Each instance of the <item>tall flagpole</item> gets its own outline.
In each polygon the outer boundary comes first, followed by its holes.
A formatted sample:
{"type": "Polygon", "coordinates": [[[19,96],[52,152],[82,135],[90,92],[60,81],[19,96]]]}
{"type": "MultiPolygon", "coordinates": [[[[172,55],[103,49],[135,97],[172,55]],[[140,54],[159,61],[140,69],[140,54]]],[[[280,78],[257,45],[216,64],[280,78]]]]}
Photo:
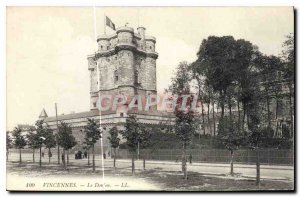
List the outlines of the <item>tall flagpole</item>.
{"type": "Polygon", "coordinates": [[[104,31],[104,35],[106,35],[106,16],[104,12],[104,24],[103,22],[104,27],[103,25],[104,31]]]}
{"type": "MultiPolygon", "coordinates": [[[[99,128],[101,132],[101,104],[100,95],[101,97],[100,88],[100,77],[99,66],[96,60],[96,68],[97,76],[98,88],[99,106],[99,128]]],[[[102,172],[102,176],[103,186],[104,184],[105,175],[104,170],[104,166],[103,149],[103,134],[102,132],[100,140],[101,146],[101,156],[102,172]]],[[[94,29],[95,39],[97,43],[97,31],[96,14],[96,9],[94,5],[94,29]]],[[[96,47],[95,51],[97,51],[98,48],[96,47]]],[[[104,24],[105,26],[105,23],[104,24]]]]}

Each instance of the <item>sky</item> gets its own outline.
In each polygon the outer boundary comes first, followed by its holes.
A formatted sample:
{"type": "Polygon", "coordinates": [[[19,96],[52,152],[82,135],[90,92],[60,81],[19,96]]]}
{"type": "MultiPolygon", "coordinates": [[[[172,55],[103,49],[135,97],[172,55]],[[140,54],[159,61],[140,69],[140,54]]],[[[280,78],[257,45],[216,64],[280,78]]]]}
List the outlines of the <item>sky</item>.
{"type": "MultiPolygon", "coordinates": [[[[87,68],[87,55],[94,53],[96,44],[95,40],[94,17],[93,7],[7,7],[6,26],[6,86],[7,106],[7,130],[11,130],[18,124],[34,124],[44,107],[49,116],[55,116],[55,102],[58,106],[58,114],[85,111],[89,111],[89,72],[87,68]]],[[[135,29],[139,26],[145,26],[146,34],[157,38],[156,49],[159,55],[157,62],[157,86],[158,92],[162,92],[169,85],[177,65],[182,61],[193,62],[202,40],[211,35],[220,36],[231,35],[236,39],[246,39],[259,47],[260,51],[268,55],[277,55],[281,53],[283,43],[286,35],[294,32],[294,16],[292,7],[96,7],[96,31],[98,36],[104,33],[104,15],[108,16],[118,28],[127,24],[135,29]]],[[[114,33],[107,26],[106,30],[107,34],[114,33]]]]}

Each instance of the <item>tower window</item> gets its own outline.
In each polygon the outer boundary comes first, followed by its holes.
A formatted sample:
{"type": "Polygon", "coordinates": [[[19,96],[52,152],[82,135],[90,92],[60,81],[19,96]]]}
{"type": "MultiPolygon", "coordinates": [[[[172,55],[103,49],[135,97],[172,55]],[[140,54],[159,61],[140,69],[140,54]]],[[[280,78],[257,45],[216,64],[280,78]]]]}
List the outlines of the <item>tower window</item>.
{"type": "Polygon", "coordinates": [[[100,47],[102,51],[103,47],[103,46],[101,45],[100,47]]]}
{"type": "Polygon", "coordinates": [[[94,109],[96,106],[96,102],[94,102],[93,105],[94,109]]]}
{"type": "Polygon", "coordinates": [[[150,46],[150,50],[152,50],[152,46],[150,46]]]}
{"type": "Polygon", "coordinates": [[[120,117],[123,117],[125,115],[122,113],[120,113],[120,117]]]}

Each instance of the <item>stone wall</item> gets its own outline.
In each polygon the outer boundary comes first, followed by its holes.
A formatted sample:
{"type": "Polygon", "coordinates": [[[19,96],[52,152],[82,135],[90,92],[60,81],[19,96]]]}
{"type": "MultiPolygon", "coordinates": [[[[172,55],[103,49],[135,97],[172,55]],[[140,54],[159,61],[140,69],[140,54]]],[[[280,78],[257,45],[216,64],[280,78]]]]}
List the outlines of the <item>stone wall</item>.
{"type": "Polygon", "coordinates": [[[96,93],[98,89],[96,61],[100,69],[100,87],[101,93],[114,95],[117,94],[123,94],[131,96],[134,94],[134,90],[138,88],[138,93],[145,95],[150,93],[152,94],[156,94],[156,60],[158,56],[155,50],[156,38],[149,36],[145,36],[145,28],[142,27],[138,28],[138,33],[134,32],[133,28],[127,27],[122,27],[116,30],[116,34],[110,35],[105,35],[98,37],[97,41],[98,43],[98,50],[96,54],[88,56],[90,75],[91,80],[90,81],[91,100],[90,105],[91,109],[97,109],[94,104],[98,100],[98,96],[96,93]]]}

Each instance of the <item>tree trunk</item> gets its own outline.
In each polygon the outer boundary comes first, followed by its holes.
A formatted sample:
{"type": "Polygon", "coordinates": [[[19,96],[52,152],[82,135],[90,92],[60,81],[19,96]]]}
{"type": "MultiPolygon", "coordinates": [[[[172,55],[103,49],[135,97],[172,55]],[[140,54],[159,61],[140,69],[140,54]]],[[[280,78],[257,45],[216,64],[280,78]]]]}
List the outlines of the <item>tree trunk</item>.
{"type": "Polygon", "coordinates": [[[116,167],[116,148],[114,148],[114,165],[113,163],[115,169],[116,167]]]}
{"type": "Polygon", "coordinates": [[[132,174],[134,177],[135,173],[135,169],[134,156],[135,151],[132,151],[132,174]]]}
{"type": "Polygon", "coordinates": [[[233,150],[230,150],[231,160],[230,161],[231,165],[231,169],[230,173],[233,177],[234,172],[233,169],[233,150]]]}
{"type": "Polygon", "coordinates": [[[22,162],[21,149],[19,149],[19,162],[21,165],[22,162]]]}
{"type": "Polygon", "coordinates": [[[182,154],[182,170],[185,181],[186,180],[188,179],[187,172],[186,157],[186,148],[185,143],[183,143],[182,154]]]}
{"type": "Polygon", "coordinates": [[[214,100],[212,104],[213,106],[213,116],[214,130],[214,134],[213,134],[215,137],[216,133],[216,129],[215,116],[214,104],[214,100]]]}
{"type": "Polygon", "coordinates": [[[9,149],[6,149],[6,161],[8,161],[9,153],[9,149]]]}
{"type": "Polygon", "coordinates": [[[62,160],[64,168],[65,170],[66,168],[65,155],[65,148],[63,148],[63,156],[62,160]]]}
{"type": "Polygon", "coordinates": [[[207,117],[209,128],[209,132],[212,137],[212,131],[210,121],[210,103],[208,103],[207,106],[208,108],[207,117]]]}
{"type": "Polygon", "coordinates": [[[33,163],[35,163],[35,149],[31,149],[33,150],[33,163]]]}
{"type": "Polygon", "coordinates": [[[202,102],[201,100],[201,104],[202,112],[201,110],[202,117],[203,129],[203,133],[205,137],[205,132],[206,134],[205,129],[205,125],[204,112],[204,107],[202,102]]]}
{"type": "Polygon", "coordinates": [[[88,153],[87,157],[88,155],[88,166],[90,166],[90,157],[89,148],[87,152],[88,153]]]}
{"type": "Polygon", "coordinates": [[[256,155],[257,159],[256,157],[256,184],[258,187],[259,189],[260,185],[260,160],[259,149],[257,145],[257,147],[256,151],[257,149],[256,155]]]}
{"type": "Polygon", "coordinates": [[[245,131],[245,122],[246,112],[247,108],[246,110],[246,104],[245,103],[241,104],[243,105],[243,113],[242,124],[242,128],[243,134],[245,131]]]}
{"type": "Polygon", "coordinates": [[[67,151],[67,165],[69,165],[69,148],[67,151]]]}
{"type": "Polygon", "coordinates": [[[145,163],[146,165],[145,160],[146,160],[144,155],[143,160],[143,170],[145,170],[145,163]]]}
{"type": "Polygon", "coordinates": [[[276,135],[278,135],[278,119],[277,121],[278,115],[278,97],[276,100],[275,116],[276,124],[276,135]]]}
{"type": "Polygon", "coordinates": [[[291,127],[291,136],[294,136],[294,123],[293,118],[294,120],[293,115],[293,110],[294,110],[292,102],[292,96],[293,98],[292,89],[292,85],[293,84],[289,83],[289,95],[290,111],[291,127]]]}
{"type": "Polygon", "coordinates": [[[225,92],[221,91],[220,90],[221,100],[221,119],[222,121],[224,117],[225,107],[224,105],[225,101],[225,92]]]}
{"type": "Polygon", "coordinates": [[[50,158],[51,150],[49,147],[48,150],[49,163],[50,165],[51,156],[50,158]]]}
{"type": "Polygon", "coordinates": [[[229,111],[230,121],[232,121],[232,108],[231,101],[229,101],[229,111]]]}
{"type": "Polygon", "coordinates": [[[237,101],[238,113],[238,130],[240,133],[240,103],[241,102],[237,101]]]}
{"type": "Polygon", "coordinates": [[[40,155],[39,162],[39,166],[43,165],[42,164],[41,157],[42,159],[41,145],[40,148],[40,155]]]}
{"type": "Polygon", "coordinates": [[[268,91],[266,88],[266,95],[267,109],[267,115],[268,123],[268,127],[271,128],[271,123],[270,108],[269,104],[270,106],[270,104],[268,91]]]}
{"type": "Polygon", "coordinates": [[[95,172],[95,158],[94,147],[94,143],[92,146],[92,153],[93,155],[92,160],[93,172],[95,172]]]}
{"type": "Polygon", "coordinates": [[[58,164],[60,164],[60,149],[58,144],[57,148],[58,147],[57,151],[58,157],[58,164]]]}

